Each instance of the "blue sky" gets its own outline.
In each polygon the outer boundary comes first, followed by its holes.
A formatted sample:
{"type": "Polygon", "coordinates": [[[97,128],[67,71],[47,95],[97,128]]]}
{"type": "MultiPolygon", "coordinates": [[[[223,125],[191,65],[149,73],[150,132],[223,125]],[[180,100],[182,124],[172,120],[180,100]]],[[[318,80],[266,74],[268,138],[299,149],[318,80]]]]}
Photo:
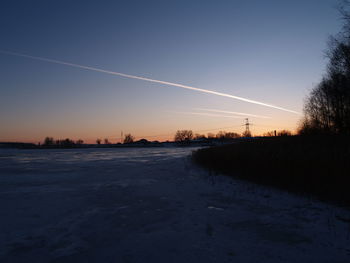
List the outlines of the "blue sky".
{"type": "MultiPolygon", "coordinates": [[[[324,57],[328,37],[340,31],[341,23],[336,0],[281,1],[235,1],[2,1],[0,11],[0,49],[69,62],[207,89],[261,101],[301,112],[304,98],[312,87],[321,79],[327,61],[324,57]]],[[[200,108],[224,110],[266,115],[272,119],[252,119],[252,131],[256,134],[275,129],[295,129],[301,116],[240,101],[173,87],[124,78],[10,55],[0,54],[1,95],[0,100],[0,140],[37,141],[48,135],[59,137],[83,138],[87,141],[108,137],[116,142],[121,130],[140,137],[172,134],[178,129],[190,129],[202,131],[232,126],[232,131],[241,132],[244,119],[184,114],[200,108]]],[[[156,138],[161,140],[173,137],[169,136],[156,138]]]]}

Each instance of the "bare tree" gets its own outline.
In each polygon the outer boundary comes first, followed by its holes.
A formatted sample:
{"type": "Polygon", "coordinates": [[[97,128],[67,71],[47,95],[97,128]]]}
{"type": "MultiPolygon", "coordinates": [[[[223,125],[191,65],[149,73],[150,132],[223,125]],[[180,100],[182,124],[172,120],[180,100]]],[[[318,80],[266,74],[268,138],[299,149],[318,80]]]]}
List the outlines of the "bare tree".
{"type": "Polygon", "coordinates": [[[219,131],[216,135],[215,137],[218,139],[224,139],[225,137],[225,133],[227,133],[223,131],[219,131]]]}
{"type": "Polygon", "coordinates": [[[124,143],[125,144],[129,143],[133,143],[134,141],[134,136],[133,136],[130,134],[126,134],[124,138],[123,144],[124,143]]]}
{"type": "Polygon", "coordinates": [[[52,137],[46,137],[44,140],[44,141],[43,145],[48,146],[52,146],[56,143],[54,143],[54,138],[52,137]]]}
{"type": "Polygon", "coordinates": [[[275,136],[275,132],[273,131],[270,131],[263,133],[263,136],[266,137],[270,137],[275,136]]]}
{"type": "Polygon", "coordinates": [[[242,137],[252,137],[252,135],[250,131],[245,131],[242,133],[242,137]]]}
{"type": "Polygon", "coordinates": [[[216,138],[223,140],[227,140],[237,138],[241,137],[240,136],[238,133],[232,132],[219,131],[216,135],[216,138]]]}
{"type": "Polygon", "coordinates": [[[101,139],[98,138],[96,141],[96,142],[99,146],[101,143],[101,139]]]}
{"type": "Polygon", "coordinates": [[[175,139],[174,137],[175,142],[179,142],[183,143],[184,142],[188,142],[193,139],[193,134],[192,130],[178,130],[175,135],[175,139]]]}
{"type": "Polygon", "coordinates": [[[277,135],[280,136],[291,136],[292,134],[292,132],[288,130],[280,130],[282,131],[278,131],[277,135]]]}
{"type": "Polygon", "coordinates": [[[299,133],[303,134],[312,133],[350,134],[350,14],[349,9],[350,5],[349,1],[344,1],[340,10],[344,21],[343,28],[337,37],[332,37],[329,42],[329,47],[327,52],[328,62],[327,73],[322,80],[311,92],[305,101],[304,110],[304,118],[299,128],[299,133]]]}
{"type": "Polygon", "coordinates": [[[194,136],[194,139],[200,140],[201,139],[206,139],[206,136],[203,134],[199,134],[197,132],[194,136]]]}
{"type": "Polygon", "coordinates": [[[233,132],[226,132],[225,134],[225,138],[227,139],[231,139],[238,138],[241,136],[237,133],[233,132]]]}

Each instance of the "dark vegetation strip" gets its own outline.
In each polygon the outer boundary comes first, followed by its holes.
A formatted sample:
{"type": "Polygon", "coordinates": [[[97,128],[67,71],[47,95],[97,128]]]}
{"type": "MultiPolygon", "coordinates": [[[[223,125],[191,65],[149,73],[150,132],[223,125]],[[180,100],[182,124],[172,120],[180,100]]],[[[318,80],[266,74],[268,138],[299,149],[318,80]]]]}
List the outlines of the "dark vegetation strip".
{"type": "Polygon", "coordinates": [[[272,186],[294,192],[305,194],[310,194],[324,201],[335,201],[343,205],[350,206],[350,136],[290,136],[288,137],[262,138],[243,141],[239,141],[233,144],[200,149],[194,152],[192,157],[195,162],[211,170],[257,183],[272,186]]]}

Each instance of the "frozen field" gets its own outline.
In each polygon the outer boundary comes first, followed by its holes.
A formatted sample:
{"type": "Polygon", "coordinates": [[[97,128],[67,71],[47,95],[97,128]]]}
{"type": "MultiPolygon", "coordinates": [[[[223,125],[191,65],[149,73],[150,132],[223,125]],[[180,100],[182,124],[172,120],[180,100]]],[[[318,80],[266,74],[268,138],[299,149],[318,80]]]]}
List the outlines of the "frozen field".
{"type": "Polygon", "coordinates": [[[0,262],[138,262],[318,262],[350,262],[350,212],[334,206],[224,177],[212,175],[192,164],[189,155],[193,149],[187,148],[155,148],[133,149],[115,149],[39,150],[0,150],[0,262]]]}

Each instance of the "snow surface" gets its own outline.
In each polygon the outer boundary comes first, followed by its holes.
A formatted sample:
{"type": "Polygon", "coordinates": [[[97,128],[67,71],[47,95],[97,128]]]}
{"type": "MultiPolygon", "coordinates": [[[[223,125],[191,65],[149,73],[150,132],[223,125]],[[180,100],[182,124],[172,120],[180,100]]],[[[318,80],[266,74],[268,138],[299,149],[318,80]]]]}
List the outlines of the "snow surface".
{"type": "Polygon", "coordinates": [[[225,177],[212,174],[194,165],[189,158],[192,148],[150,148],[134,149],[118,149],[33,150],[0,150],[0,262],[196,262],[350,262],[350,212],[343,208],[225,177]]]}

